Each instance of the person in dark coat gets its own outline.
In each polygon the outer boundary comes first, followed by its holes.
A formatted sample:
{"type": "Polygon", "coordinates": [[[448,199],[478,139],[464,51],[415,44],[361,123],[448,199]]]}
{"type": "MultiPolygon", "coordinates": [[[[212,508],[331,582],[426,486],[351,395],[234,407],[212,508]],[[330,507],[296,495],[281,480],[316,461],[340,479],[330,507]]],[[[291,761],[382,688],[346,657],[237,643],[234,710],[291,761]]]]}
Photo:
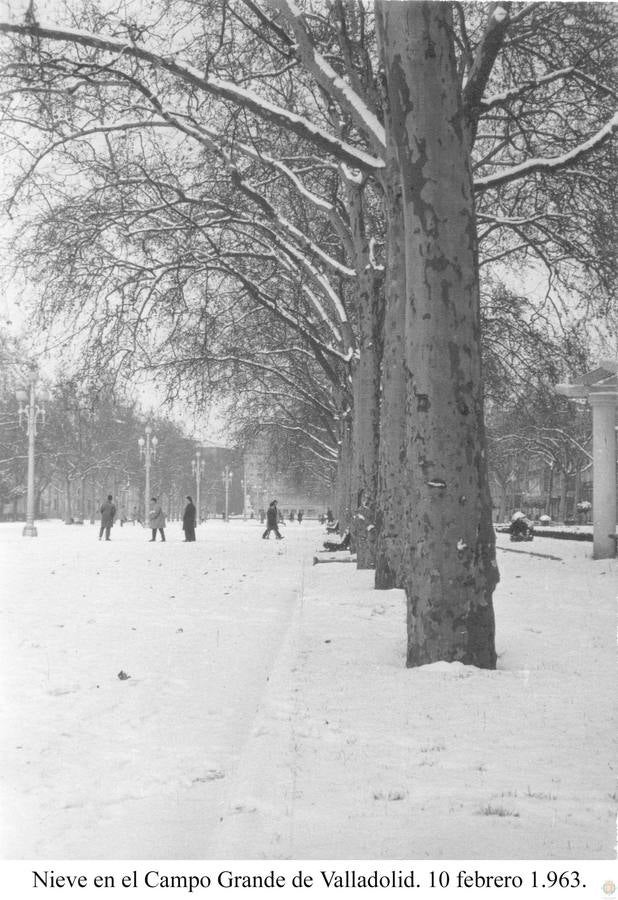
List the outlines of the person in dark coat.
{"type": "Polygon", "coordinates": [[[298,523],[301,524],[304,516],[304,511],[303,509],[299,509],[297,516],[298,523]]]}
{"type": "Polygon", "coordinates": [[[191,542],[196,540],[195,530],[196,524],[196,508],[190,496],[186,496],[188,501],[183,513],[183,524],[182,526],[185,533],[185,542],[191,542]]]}
{"type": "Polygon", "coordinates": [[[107,499],[102,505],[100,509],[101,519],[99,537],[100,541],[105,532],[105,540],[109,542],[111,528],[113,524],[116,512],[116,508],[113,502],[112,495],[108,495],[107,499]]]}
{"type": "Polygon", "coordinates": [[[533,540],[534,530],[532,522],[520,510],[513,514],[509,528],[510,536],[510,541],[529,541],[533,540]]]}
{"type": "Polygon", "coordinates": [[[277,501],[273,500],[270,504],[266,513],[267,527],[262,536],[263,539],[269,539],[270,535],[270,531],[274,531],[277,539],[279,540],[283,538],[278,529],[278,516],[277,501]]]}
{"type": "Polygon", "coordinates": [[[151,497],[151,507],[149,513],[149,524],[152,531],[152,537],[149,542],[154,542],[156,538],[157,529],[160,533],[162,543],[166,540],[164,531],[165,525],[165,516],[161,506],[156,497],[151,497]]]}

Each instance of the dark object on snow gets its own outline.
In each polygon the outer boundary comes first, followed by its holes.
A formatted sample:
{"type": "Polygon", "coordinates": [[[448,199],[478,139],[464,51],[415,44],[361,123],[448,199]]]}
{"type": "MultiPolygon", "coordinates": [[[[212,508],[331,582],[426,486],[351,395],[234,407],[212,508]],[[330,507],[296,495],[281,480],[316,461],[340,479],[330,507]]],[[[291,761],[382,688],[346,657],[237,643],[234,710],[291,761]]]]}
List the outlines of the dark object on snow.
{"type": "Polygon", "coordinates": [[[554,555],[542,553],[521,549],[510,548],[504,547],[498,547],[495,549],[505,552],[515,553],[558,561],[562,561],[564,559],[554,555]]]}
{"type": "Polygon", "coordinates": [[[119,680],[127,680],[131,678],[129,677],[132,677],[122,670],[118,673],[118,675],[117,676],[119,680]]]}
{"type": "Polygon", "coordinates": [[[520,512],[513,515],[509,529],[510,536],[510,540],[515,542],[522,541],[532,541],[534,536],[534,530],[532,522],[520,512]]]}
{"type": "Polygon", "coordinates": [[[342,536],[342,540],[338,542],[330,541],[325,541],[323,545],[325,549],[330,552],[350,550],[351,541],[351,535],[349,530],[346,530],[342,536]]]}
{"type": "Polygon", "coordinates": [[[283,539],[278,529],[278,517],[279,515],[277,507],[277,501],[273,500],[270,504],[267,511],[267,527],[262,536],[263,539],[269,539],[270,535],[270,531],[274,531],[275,535],[278,540],[283,539]]]}
{"type": "Polygon", "coordinates": [[[110,531],[113,525],[116,512],[116,508],[113,502],[112,495],[108,495],[107,499],[100,508],[101,519],[100,524],[99,541],[102,537],[105,532],[105,540],[110,540],[110,531]]]}
{"type": "Polygon", "coordinates": [[[196,508],[190,496],[186,496],[188,501],[183,513],[183,523],[182,527],[185,533],[185,542],[194,542],[196,539],[195,533],[196,521],[196,508]]]}

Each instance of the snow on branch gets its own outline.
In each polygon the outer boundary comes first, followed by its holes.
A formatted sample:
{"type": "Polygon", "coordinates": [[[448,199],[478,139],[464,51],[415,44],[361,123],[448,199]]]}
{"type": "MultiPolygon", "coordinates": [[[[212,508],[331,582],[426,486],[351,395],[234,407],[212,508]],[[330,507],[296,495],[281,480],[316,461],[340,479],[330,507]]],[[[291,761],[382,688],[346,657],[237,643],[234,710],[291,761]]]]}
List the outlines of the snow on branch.
{"type": "Polygon", "coordinates": [[[587,140],[571,150],[559,156],[546,158],[533,158],[494,174],[475,179],[474,190],[479,192],[506,184],[537,172],[549,172],[561,170],[576,162],[607,142],[618,128],[618,112],[598,132],[587,140]]]}
{"type": "Polygon", "coordinates": [[[474,144],[481,106],[482,97],[498,55],[502,47],[510,22],[510,2],[498,2],[492,4],[486,26],[483,35],[475,52],[474,57],[463,92],[463,102],[465,114],[470,135],[470,144],[474,144]]]}
{"type": "Polygon", "coordinates": [[[292,28],[298,42],[300,54],[305,67],[315,78],[318,83],[351,117],[361,132],[368,137],[376,152],[382,155],[386,146],[385,129],[378,119],[374,111],[370,110],[366,102],[358,94],[332,67],[322,54],[318,52],[304,23],[301,11],[293,0],[268,0],[271,6],[282,15],[292,28]]]}
{"type": "Polygon", "coordinates": [[[563,69],[551,72],[541,77],[520,84],[499,93],[494,94],[482,100],[480,106],[481,111],[485,112],[497,106],[501,106],[523,95],[544,85],[566,77],[575,72],[575,66],[570,66],[563,69]]]}
{"type": "MultiPolygon", "coordinates": [[[[327,215],[349,252],[352,250],[351,239],[344,223],[333,204],[307,187],[297,173],[282,161],[274,158],[266,153],[240,141],[235,140],[227,142],[229,149],[237,151],[274,169],[282,174],[294,187],[300,196],[312,205],[327,215]]],[[[217,135],[213,130],[202,126],[202,130],[214,138],[223,139],[221,135],[217,135]]],[[[356,273],[351,268],[341,273],[352,277],[356,273]]]]}
{"type": "Polygon", "coordinates": [[[77,44],[144,61],[158,69],[164,70],[199,89],[250,111],[262,119],[294,133],[325,151],[355,167],[368,171],[375,171],[384,167],[383,160],[333,136],[307,119],[269,101],[252,91],[206,73],[174,54],[166,56],[150,51],[146,47],[109,37],[75,29],[47,27],[37,24],[16,24],[0,20],[0,34],[28,35],[34,38],[77,44]]]}

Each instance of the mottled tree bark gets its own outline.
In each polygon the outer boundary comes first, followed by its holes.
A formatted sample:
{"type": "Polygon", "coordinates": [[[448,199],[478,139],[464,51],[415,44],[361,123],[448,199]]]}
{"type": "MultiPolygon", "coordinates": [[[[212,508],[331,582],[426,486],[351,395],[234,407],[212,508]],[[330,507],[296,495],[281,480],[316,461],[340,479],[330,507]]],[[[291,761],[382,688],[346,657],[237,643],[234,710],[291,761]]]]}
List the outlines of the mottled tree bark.
{"type": "Polygon", "coordinates": [[[351,432],[352,424],[349,412],[341,422],[341,436],[339,456],[337,468],[335,498],[335,516],[339,521],[342,530],[350,525],[351,517],[351,493],[352,471],[352,436],[351,432]]]}
{"type": "MultiPolygon", "coordinates": [[[[404,586],[404,545],[402,535],[402,513],[407,487],[405,481],[406,431],[405,409],[406,405],[406,384],[403,345],[405,326],[405,255],[401,181],[394,149],[390,143],[387,147],[387,165],[383,182],[387,214],[386,279],[382,366],[382,379],[378,476],[378,489],[376,507],[376,566],[375,585],[378,590],[404,586]]],[[[385,117],[389,115],[388,103],[385,102],[385,117]]],[[[392,129],[387,129],[387,135],[392,135],[392,129]]]]}
{"type": "Polygon", "coordinates": [[[391,112],[390,123],[402,182],[406,261],[406,298],[404,348],[407,379],[406,432],[407,492],[404,523],[408,552],[405,582],[408,611],[408,665],[414,666],[439,660],[458,661],[493,669],[496,664],[492,594],[498,579],[486,461],[482,390],[477,246],[468,142],[456,76],[450,3],[381,2],[376,5],[382,31],[382,53],[391,112]]]}
{"type": "Polygon", "coordinates": [[[351,528],[359,569],[374,568],[375,562],[375,509],[380,431],[380,378],[381,336],[384,295],[382,288],[382,280],[372,265],[364,217],[362,187],[354,185],[347,188],[349,214],[357,277],[355,287],[355,303],[358,339],[358,357],[354,362],[352,370],[353,388],[352,473],[351,492],[351,528]]]}

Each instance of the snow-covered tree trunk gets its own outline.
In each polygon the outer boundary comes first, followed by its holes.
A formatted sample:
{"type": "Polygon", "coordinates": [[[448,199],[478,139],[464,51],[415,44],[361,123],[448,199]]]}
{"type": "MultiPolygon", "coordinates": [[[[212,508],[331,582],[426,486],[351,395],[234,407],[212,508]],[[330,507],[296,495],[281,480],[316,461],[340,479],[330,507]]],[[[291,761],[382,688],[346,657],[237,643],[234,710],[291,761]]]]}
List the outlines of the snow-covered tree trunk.
{"type": "Polygon", "coordinates": [[[65,524],[71,524],[72,520],[72,494],[71,481],[69,477],[65,475],[65,516],[64,518],[65,524]]]}
{"type": "Polygon", "coordinates": [[[87,476],[83,475],[80,480],[80,508],[79,517],[82,523],[84,522],[86,514],[86,477],[87,476]]]}
{"type": "Polygon", "coordinates": [[[391,112],[391,122],[402,182],[406,256],[406,300],[405,363],[407,370],[407,459],[408,477],[404,532],[409,546],[405,582],[408,610],[408,666],[414,666],[439,660],[459,661],[488,668],[495,667],[493,592],[498,579],[485,450],[480,351],[480,320],[477,248],[470,162],[455,65],[450,4],[405,2],[394,3],[379,1],[377,5],[383,36],[382,52],[391,112]]]}
{"type": "Polygon", "coordinates": [[[497,517],[498,521],[503,522],[506,520],[508,503],[508,486],[501,481],[497,483],[498,498],[498,510],[497,517]]]}
{"type": "Polygon", "coordinates": [[[549,467],[549,471],[547,492],[545,510],[545,514],[551,515],[552,501],[553,488],[554,478],[554,466],[552,463],[549,467]]]}
{"type": "Polygon", "coordinates": [[[352,462],[352,436],[351,431],[352,425],[349,413],[341,420],[341,436],[340,449],[337,468],[335,498],[336,496],[335,511],[335,516],[340,522],[341,531],[350,525],[351,520],[352,462]]]}
{"type": "MultiPolygon", "coordinates": [[[[402,519],[403,499],[406,493],[405,474],[406,430],[405,412],[406,402],[406,381],[404,364],[403,341],[405,326],[405,257],[401,183],[393,146],[387,146],[387,165],[383,181],[386,198],[387,224],[386,270],[388,274],[385,287],[386,299],[384,322],[382,363],[382,391],[380,417],[380,434],[376,523],[376,566],[375,585],[379,590],[403,586],[403,562],[402,519]]],[[[392,129],[388,129],[388,135],[392,136],[392,129]]],[[[387,104],[385,114],[389,115],[387,104]]]]}
{"type": "Polygon", "coordinates": [[[564,522],[567,516],[567,494],[569,475],[563,470],[560,477],[560,494],[558,514],[559,518],[564,522]]]}
{"type": "Polygon", "coordinates": [[[90,523],[94,525],[96,514],[96,482],[93,474],[91,477],[91,502],[90,523]]]}
{"type": "Polygon", "coordinates": [[[373,525],[375,517],[375,500],[377,485],[377,461],[379,441],[379,358],[368,327],[366,333],[361,336],[359,343],[360,355],[353,370],[354,392],[354,407],[352,449],[351,508],[353,537],[357,556],[357,566],[362,569],[373,568],[375,564],[375,542],[368,526],[373,525]]]}
{"type": "Polygon", "coordinates": [[[375,563],[375,545],[374,526],[380,428],[380,388],[381,322],[384,297],[381,282],[372,266],[369,243],[365,227],[362,184],[347,184],[346,189],[353,247],[357,275],[354,288],[358,336],[358,357],[354,362],[352,370],[353,390],[352,463],[351,502],[353,542],[356,550],[358,569],[374,568],[375,563]]]}

